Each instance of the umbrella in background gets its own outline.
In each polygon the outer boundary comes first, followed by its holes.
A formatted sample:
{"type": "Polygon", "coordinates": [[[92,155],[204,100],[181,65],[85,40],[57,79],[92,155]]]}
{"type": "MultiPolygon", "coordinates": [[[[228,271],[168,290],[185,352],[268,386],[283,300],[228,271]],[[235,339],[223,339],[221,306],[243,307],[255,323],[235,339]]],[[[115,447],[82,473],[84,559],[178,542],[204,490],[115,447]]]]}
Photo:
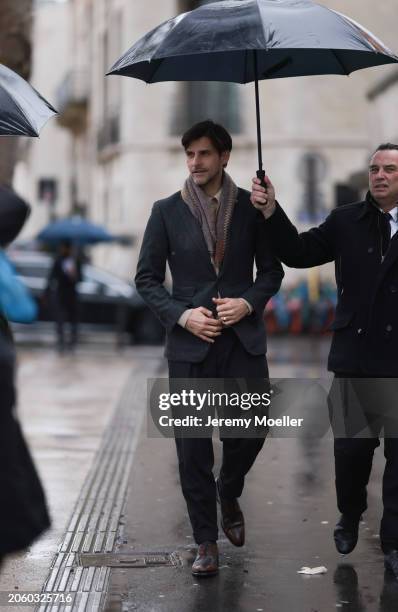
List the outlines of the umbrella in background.
{"type": "Polygon", "coordinates": [[[148,83],[167,81],[223,81],[241,83],[255,82],[259,176],[263,179],[258,84],[258,80],[276,78],[327,74],[348,75],[355,70],[385,64],[398,62],[398,58],[376,37],[352,19],[309,0],[223,0],[207,4],[169,20],[152,30],[131,47],[113,66],[108,73],[138,78],[148,83]]]}
{"type": "Polygon", "coordinates": [[[76,216],[68,219],[58,220],[49,224],[38,234],[37,238],[39,241],[47,244],[56,245],[64,241],[68,241],[80,246],[91,244],[114,241],[116,238],[112,235],[103,227],[92,223],[80,217],[76,216]]]}
{"type": "Polygon", "coordinates": [[[39,136],[39,132],[49,118],[57,114],[57,111],[26,81],[16,73],[5,66],[0,64],[0,135],[30,136],[35,137],[39,136]]]}

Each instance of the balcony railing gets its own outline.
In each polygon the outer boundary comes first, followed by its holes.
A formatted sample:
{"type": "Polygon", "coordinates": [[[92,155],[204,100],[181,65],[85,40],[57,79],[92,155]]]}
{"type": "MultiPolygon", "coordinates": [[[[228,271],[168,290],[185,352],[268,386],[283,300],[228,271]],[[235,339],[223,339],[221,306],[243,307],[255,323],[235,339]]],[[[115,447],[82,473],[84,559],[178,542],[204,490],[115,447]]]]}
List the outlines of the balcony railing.
{"type": "Polygon", "coordinates": [[[83,70],[73,70],[68,72],[58,88],[57,93],[57,109],[59,113],[58,121],[62,126],[67,128],[74,132],[78,133],[85,130],[86,126],[89,94],[88,72],[83,70]]]}

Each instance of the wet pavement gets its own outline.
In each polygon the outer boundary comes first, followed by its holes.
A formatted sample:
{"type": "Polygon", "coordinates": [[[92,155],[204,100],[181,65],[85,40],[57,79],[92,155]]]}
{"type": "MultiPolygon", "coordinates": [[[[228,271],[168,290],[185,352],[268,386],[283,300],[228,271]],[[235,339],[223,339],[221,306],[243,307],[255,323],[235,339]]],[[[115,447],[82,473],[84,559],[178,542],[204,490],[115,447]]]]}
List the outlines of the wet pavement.
{"type": "MultiPolygon", "coordinates": [[[[335,550],[332,534],[337,515],[334,490],[333,447],[331,434],[321,440],[269,438],[247,478],[241,502],[246,521],[246,545],[241,549],[232,547],[220,529],[219,549],[221,554],[219,576],[202,580],[193,578],[189,570],[196,551],[185,507],[179,487],[178,470],[173,440],[149,439],[143,428],[130,478],[123,538],[117,550],[128,558],[147,558],[147,566],[112,568],[105,607],[106,611],[189,612],[230,610],[236,612],[322,612],[339,609],[349,612],[392,612],[398,609],[398,583],[384,572],[378,537],[383,460],[380,448],[376,455],[369,493],[369,509],[361,526],[359,544],[351,555],[344,557],[335,550]],[[166,554],[176,552],[183,567],[168,565],[153,566],[156,552],[166,554]],[[328,572],[323,575],[307,576],[296,573],[303,566],[315,567],[325,566],[328,572]]],[[[328,340],[280,339],[271,339],[269,350],[270,371],[273,377],[324,377],[328,340]]],[[[221,444],[215,440],[215,474],[221,458],[221,444]]]]}
{"type": "Polygon", "coordinates": [[[52,521],[52,528],[25,552],[8,557],[0,570],[0,594],[12,590],[40,592],[76,505],[116,406],[130,376],[139,371],[142,362],[157,364],[162,351],[159,347],[151,351],[151,361],[144,361],[147,352],[145,348],[129,349],[116,352],[114,348],[113,335],[94,335],[74,353],[60,356],[51,345],[51,340],[38,346],[29,341],[18,347],[18,414],[45,488],[52,521]]]}
{"type": "MultiPolygon", "coordinates": [[[[322,612],[339,609],[349,612],[393,612],[398,610],[398,583],[385,573],[377,535],[381,510],[381,480],[384,461],[381,449],[377,449],[369,492],[369,509],[360,528],[360,540],[354,552],[345,558],[336,552],[331,534],[338,514],[335,505],[332,438],[330,434],[321,440],[269,438],[247,478],[241,504],[246,520],[246,546],[234,549],[220,529],[220,573],[216,578],[197,580],[189,573],[195,548],[180,486],[173,439],[148,438],[145,417],[146,378],[166,375],[161,348],[130,348],[118,354],[109,346],[80,349],[75,357],[58,358],[48,349],[22,349],[20,373],[20,413],[46,487],[54,520],[54,529],[24,554],[9,560],[0,577],[0,592],[17,587],[24,590],[75,590],[86,597],[73,605],[72,610],[187,612],[229,610],[236,612],[322,612]],[[327,574],[306,577],[297,573],[302,566],[326,566],[327,574]],[[113,567],[115,553],[136,566],[113,567]]],[[[274,377],[324,377],[329,339],[271,338],[269,345],[270,374],[274,377]]],[[[220,463],[221,444],[215,439],[216,468],[220,463]]]]}

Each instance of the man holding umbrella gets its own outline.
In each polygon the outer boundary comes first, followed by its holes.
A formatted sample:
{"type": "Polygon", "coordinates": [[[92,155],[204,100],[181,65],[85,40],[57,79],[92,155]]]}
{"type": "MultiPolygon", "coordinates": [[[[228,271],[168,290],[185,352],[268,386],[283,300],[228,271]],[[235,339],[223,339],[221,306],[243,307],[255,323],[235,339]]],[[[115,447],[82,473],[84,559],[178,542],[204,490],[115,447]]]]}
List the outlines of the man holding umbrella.
{"type": "Polygon", "coordinates": [[[384,509],[380,532],[380,538],[386,566],[398,579],[398,451],[397,418],[389,414],[395,403],[394,379],[398,378],[397,337],[398,222],[398,144],[381,144],[369,160],[369,190],[364,201],[342,206],[334,210],[320,226],[299,234],[275,199],[275,190],[268,178],[266,191],[254,178],[251,200],[255,208],[261,210],[266,221],[266,235],[275,252],[287,266],[305,268],[335,261],[338,296],[335,319],[331,328],[334,332],[327,368],[336,374],[331,393],[331,410],[342,409],[347,430],[344,438],[335,432],[335,459],[337,504],[342,515],[333,533],[337,549],[342,554],[350,553],[356,547],[360,517],[366,509],[366,490],[371,470],[374,450],[379,445],[380,430],[384,427],[384,450],[386,461],[383,483],[383,499],[384,509]],[[369,432],[364,436],[362,429],[364,423],[369,432]]]}
{"type": "MultiPolygon", "coordinates": [[[[266,385],[268,376],[263,312],[268,299],[278,291],[283,275],[280,263],[269,251],[263,216],[251,207],[248,192],[238,188],[226,172],[233,141],[225,128],[209,120],[195,125],[182,136],[189,175],[181,191],[154,204],[145,232],[135,278],[136,288],[167,330],[166,354],[170,379],[231,378],[259,379],[266,385]],[[170,268],[173,284],[172,296],[164,287],[166,262],[170,268]],[[253,263],[257,266],[257,275],[253,282],[253,263]]],[[[215,481],[212,471],[214,459],[211,438],[176,438],[181,484],[198,549],[192,572],[196,576],[208,576],[216,574],[218,570],[216,490],[221,504],[222,526],[227,537],[236,546],[244,545],[244,519],[238,501],[243,489],[245,478],[264,442],[264,436],[255,438],[223,439],[223,459],[219,479],[215,481]]]]}

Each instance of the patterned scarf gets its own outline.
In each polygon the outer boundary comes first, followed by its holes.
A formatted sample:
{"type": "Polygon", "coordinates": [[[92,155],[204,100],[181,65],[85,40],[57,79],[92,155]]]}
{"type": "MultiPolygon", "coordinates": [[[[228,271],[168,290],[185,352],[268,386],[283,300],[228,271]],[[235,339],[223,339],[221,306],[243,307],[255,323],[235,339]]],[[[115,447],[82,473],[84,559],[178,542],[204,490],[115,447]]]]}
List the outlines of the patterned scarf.
{"type": "Polygon", "coordinates": [[[229,227],[238,193],[238,188],[228,174],[224,171],[223,176],[222,193],[216,218],[212,211],[212,198],[208,196],[200,187],[195,184],[192,175],[188,177],[181,192],[182,198],[198,221],[202,229],[211,260],[217,274],[218,274],[224,257],[228,235],[229,227]]]}

